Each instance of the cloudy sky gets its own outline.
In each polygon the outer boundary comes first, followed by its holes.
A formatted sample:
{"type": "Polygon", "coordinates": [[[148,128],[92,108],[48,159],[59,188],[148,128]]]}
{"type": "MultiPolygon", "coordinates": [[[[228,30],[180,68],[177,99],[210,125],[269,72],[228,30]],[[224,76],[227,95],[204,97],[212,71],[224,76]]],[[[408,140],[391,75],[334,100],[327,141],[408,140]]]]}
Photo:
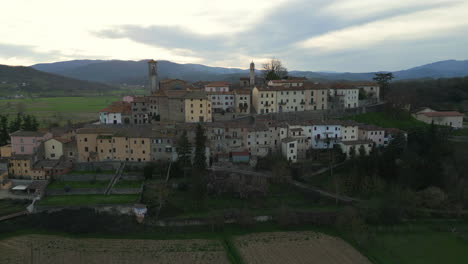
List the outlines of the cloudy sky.
{"type": "Polygon", "coordinates": [[[251,59],[258,63],[272,57],[280,59],[291,70],[316,70],[357,72],[383,70],[397,70],[446,59],[468,60],[468,0],[238,0],[234,1],[214,0],[112,0],[83,0],[75,1],[53,0],[16,0],[3,2],[0,20],[0,64],[21,65],[77,59],[108,59],[137,60],[151,58],[169,60],[180,63],[199,63],[214,66],[247,68],[251,59]]]}

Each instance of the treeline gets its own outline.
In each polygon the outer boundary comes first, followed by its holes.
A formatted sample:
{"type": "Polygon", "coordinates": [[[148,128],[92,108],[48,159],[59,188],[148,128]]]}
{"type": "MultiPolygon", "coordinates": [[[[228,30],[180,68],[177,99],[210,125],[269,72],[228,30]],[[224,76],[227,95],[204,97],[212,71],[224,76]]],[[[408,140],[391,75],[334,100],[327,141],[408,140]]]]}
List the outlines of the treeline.
{"type": "Polygon", "coordinates": [[[441,108],[441,110],[452,110],[465,111],[461,105],[463,102],[468,100],[468,76],[461,78],[444,78],[435,80],[431,79],[423,80],[399,81],[391,83],[387,95],[386,99],[391,102],[397,104],[411,104],[412,108],[422,107],[425,106],[437,108],[441,108]]]}
{"type": "Polygon", "coordinates": [[[10,139],[9,134],[14,132],[20,130],[20,129],[28,131],[37,131],[39,127],[39,123],[34,115],[27,115],[18,113],[15,118],[10,120],[8,115],[0,115],[0,146],[7,145],[10,139]]]}
{"type": "Polygon", "coordinates": [[[413,212],[410,208],[454,211],[468,206],[468,171],[466,163],[468,153],[462,146],[456,147],[448,140],[450,132],[447,128],[432,126],[418,128],[410,132],[407,140],[401,135],[394,139],[386,149],[373,149],[369,156],[356,154],[347,165],[347,173],[341,175],[341,191],[348,195],[365,199],[378,199],[381,203],[377,208],[385,211],[393,208],[392,219],[396,220],[405,217],[404,213],[413,212]]]}

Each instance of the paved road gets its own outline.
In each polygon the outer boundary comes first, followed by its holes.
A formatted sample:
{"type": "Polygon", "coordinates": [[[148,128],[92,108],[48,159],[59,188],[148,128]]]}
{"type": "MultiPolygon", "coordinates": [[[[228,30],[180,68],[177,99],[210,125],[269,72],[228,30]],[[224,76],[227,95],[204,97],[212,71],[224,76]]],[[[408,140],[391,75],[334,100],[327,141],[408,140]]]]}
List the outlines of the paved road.
{"type": "Polygon", "coordinates": [[[24,199],[33,200],[35,196],[33,195],[20,195],[14,194],[10,192],[7,190],[0,190],[0,199],[24,199]]]}

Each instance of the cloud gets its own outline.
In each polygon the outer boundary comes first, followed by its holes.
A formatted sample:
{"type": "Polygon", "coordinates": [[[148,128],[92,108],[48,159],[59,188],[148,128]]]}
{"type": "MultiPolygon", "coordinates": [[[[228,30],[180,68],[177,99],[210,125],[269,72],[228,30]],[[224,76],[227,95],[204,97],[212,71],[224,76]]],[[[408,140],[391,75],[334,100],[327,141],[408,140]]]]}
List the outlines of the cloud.
{"type": "Polygon", "coordinates": [[[0,17],[0,29],[3,39],[8,40],[11,47],[0,47],[0,62],[23,61],[33,62],[85,58],[103,58],[133,60],[149,58],[162,59],[185,63],[201,63],[214,66],[247,67],[251,59],[260,62],[272,57],[280,58],[288,68],[305,70],[368,71],[398,67],[398,69],[452,56],[456,59],[465,58],[468,51],[466,35],[468,6],[465,0],[259,0],[216,1],[212,0],[172,1],[137,0],[131,1],[114,1],[111,12],[102,12],[108,9],[108,3],[101,1],[84,0],[73,7],[74,12],[68,12],[70,5],[60,0],[45,0],[40,2],[20,1],[9,1],[6,8],[10,10],[24,10],[23,17],[14,19],[7,14],[0,17]],[[399,54],[405,54],[406,58],[400,58],[399,54]],[[421,50],[413,45],[426,48],[421,50]]]}

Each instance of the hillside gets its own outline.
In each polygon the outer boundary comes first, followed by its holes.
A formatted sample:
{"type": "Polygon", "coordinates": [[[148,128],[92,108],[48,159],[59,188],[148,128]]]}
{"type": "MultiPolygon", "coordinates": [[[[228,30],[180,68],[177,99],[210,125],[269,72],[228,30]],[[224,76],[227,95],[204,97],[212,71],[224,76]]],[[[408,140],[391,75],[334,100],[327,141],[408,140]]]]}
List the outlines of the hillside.
{"type": "Polygon", "coordinates": [[[15,67],[3,65],[0,65],[0,94],[3,96],[11,96],[17,94],[47,96],[53,96],[66,95],[71,96],[79,94],[96,94],[100,93],[111,92],[114,88],[108,85],[86,81],[74,79],[54,74],[52,74],[36,70],[30,67],[15,67]]]}
{"type": "MultiPolygon", "coordinates": [[[[107,61],[80,61],[61,62],[46,64],[39,64],[31,66],[38,70],[49,72],[77,79],[108,83],[146,84],[147,80],[147,60],[135,61],[121,61],[117,60],[107,61]]],[[[235,69],[216,67],[212,67],[196,64],[179,64],[167,61],[158,61],[158,70],[162,79],[169,78],[177,78],[193,82],[204,80],[224,80],[228,79],[234,75],[233,79],[237,79],[242,75],[247,75],[248,70],[235,69]]]]}
{"type": "MultiPolygon", "coordinates": [[[[119,83],[136,84],[141,85],[146,83],[147,60],[135,61],[126,61],[114,60],[110,61],[94,60],[78,60],[76,61],[70,61],[33,65],[32,67],[38,70],[58,74],[69,77],[84,80],[115,84],[119,83]]],[[[213,67],[197,64],[180,64],[167,61],[158,61],[159,73],[162,79],[167,78],[178,78],[193,82],[204,80],[237,82],[239,77],[248,75],[248,69],[213,67]]],[[[468,61],[449,60],[437,62],[399,71],[393,72],[397,80],[432,78],[435,79],[468,76],[468,61]]],[[[304,76],[312,80],[321,81],[347,80],[348,81],[371,80],[376,72],[358,73],[353,73],[347,72],[343,73],[325,72],[299,71],[290,71],[290,75],[299,76],[304,76]]],[[[261,65],[257,65],[257,69],[261,69],[261,65]]]]}

